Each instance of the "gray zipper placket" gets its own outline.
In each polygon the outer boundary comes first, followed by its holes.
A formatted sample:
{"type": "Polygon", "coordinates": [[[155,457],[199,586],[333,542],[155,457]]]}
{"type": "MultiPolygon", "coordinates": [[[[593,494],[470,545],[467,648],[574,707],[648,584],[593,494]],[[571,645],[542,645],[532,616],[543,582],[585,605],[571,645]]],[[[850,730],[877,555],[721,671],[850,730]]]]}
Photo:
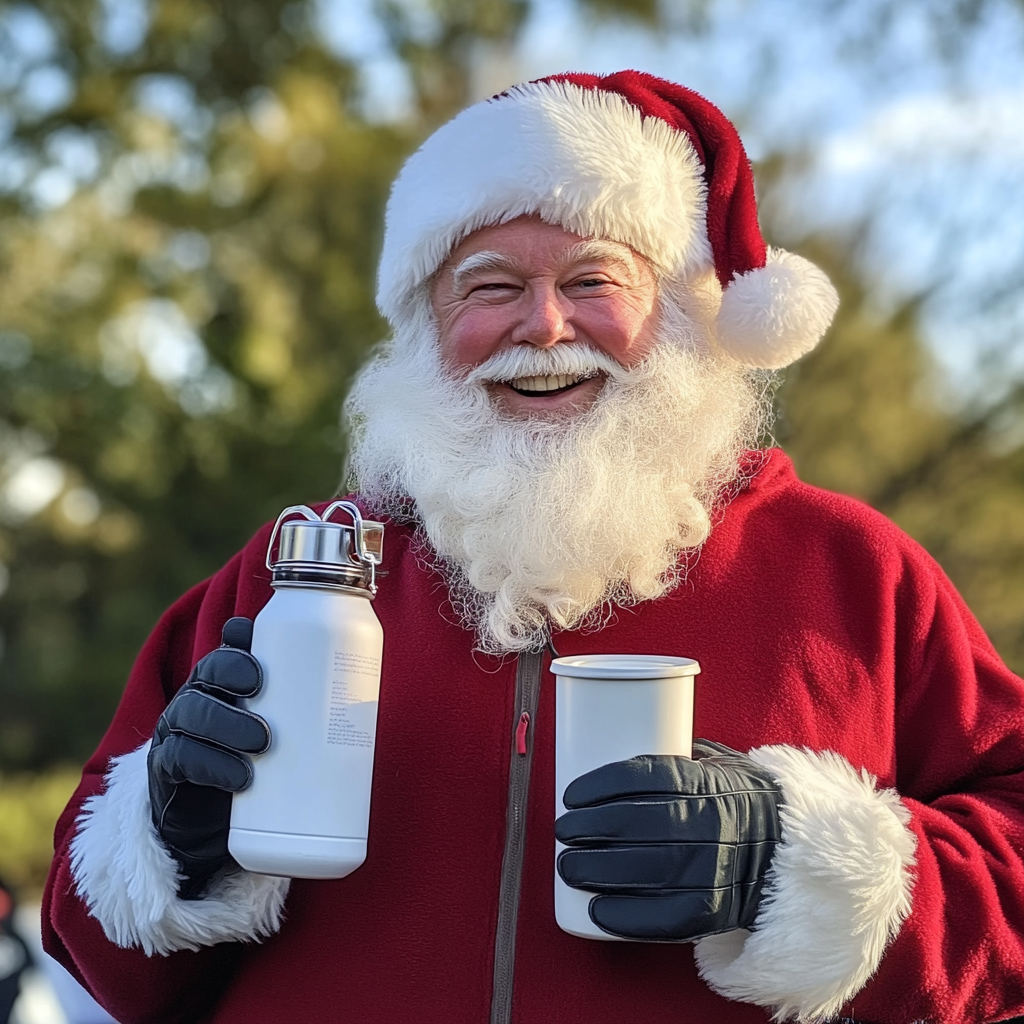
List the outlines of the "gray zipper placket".
{"type": "Polygon", "coordinates": [[[500,881],[498,916],[495,938],[492,1001],[490,1024],[511,1024],[514,977],[516,932],[525,845],[527,804],[533,753],[534,728],[539,695],[544,652],[530,653],[519,654],[517,664],[515,698],[512,728],[505,842],[500,881]],[[525,752],[519,753],[517,731],[524,714],[528,715],[525,728],[525,752]]]}

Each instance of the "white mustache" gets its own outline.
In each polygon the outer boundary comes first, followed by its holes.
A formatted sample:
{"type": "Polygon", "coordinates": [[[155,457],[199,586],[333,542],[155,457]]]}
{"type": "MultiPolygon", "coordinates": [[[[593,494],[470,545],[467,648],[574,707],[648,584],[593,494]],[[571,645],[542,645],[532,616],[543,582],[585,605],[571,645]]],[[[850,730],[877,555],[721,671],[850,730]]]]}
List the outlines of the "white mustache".
{"type": "Polygon", "coordinates": [[[605,353],[586,344],[566,343],[557,345],[550,349],[540,349],[530,345],[519,345],[500,351],[472,370],[466,377],[468,383],[494,382],[507,383],[522,377],[556,375],[566,375],[582,377],[604,374],[617,381],[628,381],[632,376],[631,372],[605,353]]]}

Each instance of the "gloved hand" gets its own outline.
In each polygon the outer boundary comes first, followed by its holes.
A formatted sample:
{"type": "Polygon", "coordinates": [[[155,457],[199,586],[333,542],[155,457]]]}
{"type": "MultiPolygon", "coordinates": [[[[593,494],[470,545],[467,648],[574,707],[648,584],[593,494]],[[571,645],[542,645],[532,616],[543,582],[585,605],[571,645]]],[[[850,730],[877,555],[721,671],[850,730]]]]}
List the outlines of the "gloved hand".
{"type": "Polygon", "coordinates": [[[262,686],[262,670],[250,652],[253,624],[251,619],[235,616],[223,626],[222,645],[201,660],[158,720],[148,758],[149,795],[153,823],[185,877],[178,890],[182,899],[199,899],[210,877],[231,859],[227,849],[232,794],[250,786],[254,768],[248,754],[261,754],[270,747],[271,737],[268,725],[260,716],[236,706],[238,699],[255,696],[262,686]]]}
{"type": "Polygon", "coordinates": [[[568,886],[600,893],[590,903],[590,917],[600,928],[616,936],[635,939],[687,941],[751,925],[756,917],[763,880],[780,836],[779,813],[781,791],[768,772],[745,755],[717,743],[696,740],[693,760],[681,756],[647,755],[605,765],[574,780],[567,788],[563,800],[570,809],[556,820],[555,837],[569,848],[558,856],[557,870],[568,886]]]}

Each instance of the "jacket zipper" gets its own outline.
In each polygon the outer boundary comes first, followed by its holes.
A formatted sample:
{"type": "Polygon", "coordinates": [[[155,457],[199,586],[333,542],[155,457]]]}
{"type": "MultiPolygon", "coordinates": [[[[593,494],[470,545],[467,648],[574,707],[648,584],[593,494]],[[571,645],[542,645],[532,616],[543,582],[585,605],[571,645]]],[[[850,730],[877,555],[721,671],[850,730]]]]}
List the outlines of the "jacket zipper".
{"type": "Polygon", "coordinates": [[[525,846],[527,803],[534,745],[531,727],[536,717],[544,652],[520,654],[517,661],[514,726],[510,746],[510,763],[505,842],[500,881],[497,926],[495,936],[492,999],[490,1024],[511,1024],[516,934],[525,846]]]}

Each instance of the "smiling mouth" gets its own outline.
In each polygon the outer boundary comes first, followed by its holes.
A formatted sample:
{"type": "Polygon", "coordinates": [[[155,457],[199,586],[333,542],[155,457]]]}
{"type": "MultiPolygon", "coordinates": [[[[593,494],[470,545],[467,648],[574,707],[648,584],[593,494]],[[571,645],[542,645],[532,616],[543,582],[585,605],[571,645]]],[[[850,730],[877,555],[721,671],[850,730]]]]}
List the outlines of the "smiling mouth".
{"type": "Polygon", "coordinates": [[[565,393],[600,374],[594,373],[586,374],[560,374],[525,376],[505,382],[511,389],[524,396],[547,396],[565,393]]]}

